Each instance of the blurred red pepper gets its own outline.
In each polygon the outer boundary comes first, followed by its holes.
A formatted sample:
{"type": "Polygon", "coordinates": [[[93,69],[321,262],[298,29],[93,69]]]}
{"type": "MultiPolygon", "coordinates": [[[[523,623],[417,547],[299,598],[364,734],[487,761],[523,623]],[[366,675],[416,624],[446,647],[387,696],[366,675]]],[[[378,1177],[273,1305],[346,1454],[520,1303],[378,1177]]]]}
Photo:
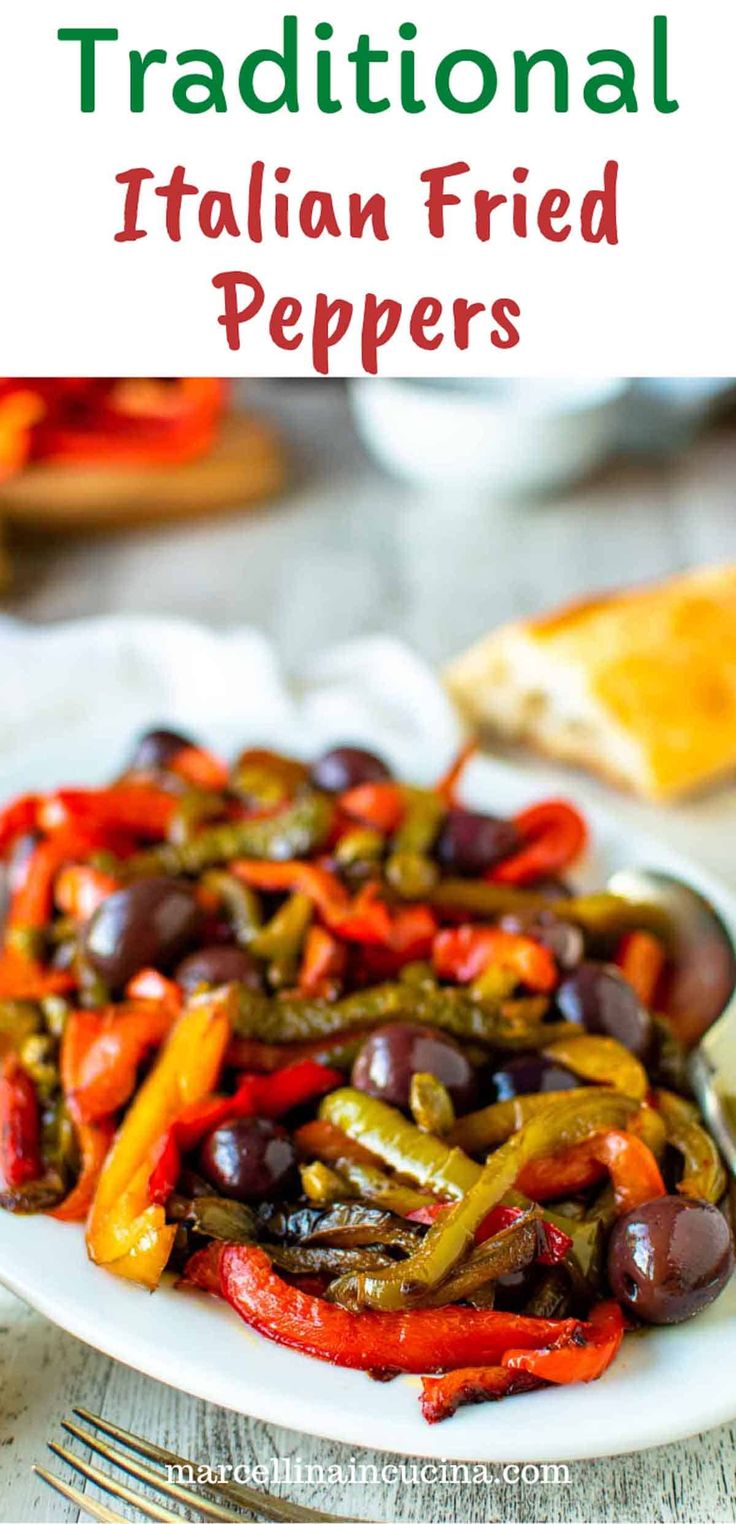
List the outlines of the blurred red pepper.
{"type": "Polygon", "coordinates": [[[651,1009],[666,959],[665,948],[657,937],[647,931],[635,930],[624,935],[618,947],[615,961],[621,972],[632,986],[644,1006],[651,1009]]]}
{"type": "Polygon", "coordinates": [[[302,862],[298,860],[286,862],[264,862],[260,860],[242,859],[231,864],[231,871],[251,887],[268,892],[300,892],[310,897],[321,919],[329,930],[339,937],[365,945],[391,946],[392,918],[375,884],[366,884],[352,900],[338,876],[322,865],[302,862]]]}
{"type": "Polygon", "coordinates": [[[581,813],[565,800],[548,800],[535,805],[514,816],[514,823],[524,843],[520,850],[491,869],[484,875],[491,882],[522,886],[547,876],[554,876],[569,866],[582,853],[587,841],[587,828],[581,813]]]}
{"type": "Polygon", "coordinates": [[[29,382],[2,380],[0,384],[0,481],[10,476],[23,467],[31,455],[34,426],[38,424],[44,413],[44,404],[29,382]]]}
{"type": "Polygon", "coordinates": [[[46,401],[46,415],[35,430],[32,443],[34,458],[72,464],[153,465],[190,461],[207,452],[213,446],[226,400],[226,383],[215,378],[114,378],[76,383],[70,388],[62,382],[41,382],[36,385],[46,401]]]}
{"type": "Polygon", "coordinates": [[[434,967],[440,978],[467,984],[479,977],[492,963],[512,971],[519,981],[530,989],[546,993],[555,987],[557,980],[556,966],[550,950],[529,937],[504,931],[497,928],[467,924],[441,930],[434,939],[433,950],[434,967]]]}
{"type": "Polygon", "coordinates": [[[43,1167],[41,1158],[39,1109],[35,1088],[31,1079],[15,1054],[8,1054],[4,1059],[0,1073],[0,1181],[5,1189],[21,1187],[41,1177],[43,1167]]]}
{"type": "Polygon", "coordinates": [[[625,1321],[618,1303],[610,1301],[597,1304],[592,1310],[588,1321],[577,1326],[572,1332],[565,1329],[549,1347],[530,1350],[511,1348],[503,1355],[502,1365],[508,1370],[528,1373],[549,1382],[560,1384],[594,1380],[601,1376],[618,1353],[626,1327],[625,1321]]]}
{"type": "Polygon", "coordinates": [[[329,998],[334,991],[336,982],[343,978],[347,962],[346,950],[331,933],[320,926],[311,926],[307,934],[298,983],[300,994],[310,998],[329,998]]]}
{"type": "Polygon", "coordinates": [[[0,955],[0,1000],[18,1000],[39,1001],[50,995],[67,993],[74,988],[75,982],[74,976],[65,971],[46,968],[37,961],[11,947],[0,955]]]}
{"type": "Polygon", "coordinates": [[[0,810],[0,854],[4,854],[7,850],[20,837],[34,832],[37,826],[38,808],[40,800],[39,795],[24,795],[13,800],[0,810]]]}
{"type": "Polygon", "coordinates": [[[226,787],[229,777],[229,769],[226,763],[209,751],[201,747],[191,745],[182,748],[166,764],[167,771],[174,773],[196,788],[221,792],[226,787]]]}
{"type": "Polygon", "coordinates": [[[339,799],[339,805],[342,811],[352,819],[385,835],[391,835],[402,822],[406,808],[406,795],[400,785],[389,782],[362,783],[344,792],[339,799]]]}
{"type": "Polygon", "coordinates": [[[129,782],[98,789],[62,789],[44,797],[39,804],[39,824],[46,832],[54,833],[64,826],[96,827],[100,830],[124,831],[142,837],[158,839],[166,835],[178,805],[176,797],[150,784],[129,782]]]}
{"type": "Polygon", "coordinates": [[[451,1305],[438,1309],[415,1309],[408,1312],[364,1311],[356,1314],[288,1286],[272,1269],[267,1254],[255,1245],[227,1245],[219,1258],[221,1293],[247,1324],[274,1341],[341,1366],[372,1371],[410,1372],[419,1374],[467,1366],[472,1359],[479,1364],[497,1365],[506,1351],[550,1345],[582,1326],[575,1320],[551,1320],[451,1305]]]}
{"type": "Polygon", "coordinates": [[[439,780],[436,785],[436,791],[449,809],[458,806],[458,788],[463,775],[469,763],[478,750],[478,743],[473,739],[464,744],[446,772],[439,780]]]}
{"type": "Polygon", "coordinates": [[[106,898],[120,887],[120,881],[109,874],[86,864],[70,864],[61,870],[56,878],[54,889],[54,899],[57,907],[64,914],[80,922],[88,920],[106,898]]]}

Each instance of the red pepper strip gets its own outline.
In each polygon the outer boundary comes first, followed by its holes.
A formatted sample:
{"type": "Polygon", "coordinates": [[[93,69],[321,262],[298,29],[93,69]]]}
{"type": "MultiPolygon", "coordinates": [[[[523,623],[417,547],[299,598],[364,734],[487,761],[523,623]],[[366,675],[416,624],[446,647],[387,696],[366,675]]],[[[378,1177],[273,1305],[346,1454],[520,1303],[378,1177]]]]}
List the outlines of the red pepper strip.
{"type": "Polygon", "coordinates": [[[556,1384],[565,1384],[596,1379],[602,1375],[618,1353],[626,1327],[620,1307],[616,1302],[602,1302],[594,1307],[587,1322],[579,1325],[571,1334],[567,1331],[561,1335],[547,1348],[528,1351],[516,1348],[507,1350],[501,1363],[506,1369],[525,1372],[556,1384]]]}
{"type": "Polygon", "coordinates": [[[296,861],[273,863],[244,859],[232,863],[231,871],[251,887],[268,892],[301,892],[310,897],[320,917],[330,931],[347,940],[384,946],[390,945],[392,923],[388,910],[380,898],[378,886],[368,883],[352,901],[337,876],[321,865],[296,861]]]}
{"type": "Polygon", "coordinates": [[[97,1010],[70,1012],[65,1023],[61,1045],[60,1060],[60,1071],[62,1088],[68,1109],[75,1123],[79,1124],[79,1116],[75,1100],[79,1074],[84,1060],[97,1038],[103,1026],[105,1015],[104,1011],[97,1010]]]}
{"type": "MultiPolygon", "coordinates": [[[[549,1265],[560,1263],[572,1247],[573,1239],[549,1221],[541,1220],[539,1224],[541,1243],[536,1258],[539,1263],[549,1265]]],[[[479,1245],[525,1215],[522,1209],[498,1204],[482,1221],[475,1233],[475,1243],[479,1245]]],[[[407,1214],[407,1220],[431,1225],[442,1212],[447,1211],[450,1204],[433,1203],[407,1214]]]]}
{"type": "Polygon", "coordinates": [[[535,991],[547,992],[555,987],[558,977],[554,959],[549,949],[529,937],[504,931],[497,928],[465,924],[460,926],[441,930],[434,939],[433,950],[434,966],[439,978],[455,980],[460,983],[468,983],[479,977],[492,963],[511,970],[520,982],[535,991]]]}
{"type": "Polygon", "coordinates": [[[488,881],[513,885],[531,884],[537,879],[560,872],[580,855],[587,842],[587,829],[584,819],[575,807],[563,800],[548,800],[540,803],[521,812],[514,817],[514,824],[525,842],[521,849],[489,870],[484,876],[488,881]]]}
{"type": "Polygon", "coordinates": [[[466,767],[478,749],[478,742],[471,740],[465,743],[445,774],[440,779],[434,789],[449,809],[458,806],[458,787],[466,767]]]}
{"type": "Polygon", "coordinates": [[[345,972],[347,959],[346,950],[333,935],[320,926],[313,926],[308,930],[298,983],[300,993],[306,997],[328,997],[334,991],[334,981],[342,979],[345,972]]]}
{"type": "Polygon", "coordinates": [[[44,831],[53,832],[65,825],[91,824],[100,828],[126,831],[142,837],[157,839],[166,835],[178,803],[174,796],[149,784],[129,782],[97,790],[61,790],[45,797],[39,806],[39,821],[44,831]]]}
{"type": "Polygon", "coordinates": [[[430,956],[438,928],[437,918],[429,907],[421,904],[415,904],[397,910],[392,914],[389,950],[403,963],[423,959],[430,956]]]}
{"type": "Polygon", "coordinates": [[[619,944],[615,961],[624,976],[632,986],[644,1006],[651,1009],[666,959],[664,947],[658,938],[649,932],[637,930],[624,935],[619,944]]]}
{"type": "Polygon", "coordinates": [[[228,1121],[255,1115],[276,1118],[300,1105],[317,1098],[344,1082],[342,1072],[308,1061],[287,1067],[271,1075],[241,1075],[236,1093],[228,1097],[211,1097],[188,1108],[178,1117],[162,1140],[149,1183],[152,1202],[163,1204],[175,1187],[180,1169],[181,1156],[195,1147],[210,1131],[228,1121]]]}
{"type": "Polygon", "coordinates": [[[39,929],[47,925],[52,915],[54,879],[63,859],[63,849],[60,844],[52,841],[43,841],[34,848],[21,870],[19,883],[12,897],[7,923],[7,929],[39,929]]]}
{"type": "Polygon", "coordinates": [[[37,823],[39,795],[25,795],[12,801],[0,811],[0,854],[4,854],[17,838],[35,831],[37,823]]]}
{"type": "Polygon", "coordinates": [[[359,784],[339,796],[339,808],[352,819],[385,835],[391,835],[398,829],[406,812],[406,796],[400,785],[388,782],[359,784]]]}
{"type": "Polygon", "coordinates": [[[36,1001],[44,999],[47,995],[68,993],[75,985],[75,978],[66,971],[45,969],[41,964],[11,948],[0,955],[0,1000],[23,1000],[36,1001]]]}
{"type": "Polygon", "coordinates": [[[115,1113],[134,1092],[139,1067],[145,1056],[164,1041],[178,1013],[171,1004],[151,1001],[136,1009],[113,1007],[104,1012],[98,1033],[80,1063],[72,1096],[75,1112],[81,1122],[91,1123],[115,1113]]]}
{"type": "Polygon", "coordinates": [[[120,880],[87,864],[71,864],[61,870],[56,879],[54,891],[55,903],[61,912],[80,922],[88,920],[106,898],[120,887],[120,880]]]}
{"type": "Polygon", "coordinates": [[[607,1169],[611,1178],[618,1213],[623,1213],[647,1201],[666,1194],[664,1184],[656,1159],[646,1144],[632,1133],[612,1130],[592,1137],[560,1153],[528,1163],[519,1174],[517,1185],[523,1193],[538,1201],[575,1193],[596,1183],[607,1169]]]}
{"type": "Polygon", "coordinates": [[[221,1296],[221,1260],[225,1245],[221,1242],[212,1241],[187,1259],[179,1285],[191,1285],[212,1295],[221,1296]]]}
{"type": "Polygon", "coordinates": [[[428,1423],[436,1423],[452,1416],[460,1406],[495,1400],[536,1389],[544,1384],[542,1380],[526,1371],[506,1369],[502,1366],[475,1366],[452,1371],[440,1377],[423,1377],[420,1405],[423,1416],[428,1423]]]}
{"type": "Polygon", "coordinates": [[[43,1170],[41,1155],[39,1109],[34,1085],[15,1054],[7,1054],[0,1072],[0,1180],[5,1188],[19,1187],[41,1177],[43,1170]]]}
{"type": "Polygon", "coordinates": [[[579,1327],[577,1320],[551,1320],[456,1306],[400,1312],[365,1311],[357,1314],[304,1293],[288,1285],[272,1271],[266,1252],[252,1245],[226,1245],[220,1258],[222,1294],[248,1325],[274,1341],[337,1365],[366,1370],[400,1371],[420,1374],[467,1366],[471,1360],[481,1364],[497,1365],[506,1349],[543,1347],[579,1327]]]}
{"type": "Polygon", "coordinates": [[[229,770],[226,763],[204,748],[193,746],[185,746],[166,763],[167,771],[172,772],[197,788],[219,792],[227,786],[229,775],[229,770]]]}
{"type": "Polygon", "coordinates": [[[81,1156],[81,1172],[73,1189],[59,1205],[47,1214],[61,1221],[85,1221],[94,1196],[101,1171],[115,1131],[114,1123],[108,1120],[94,1125],[81,1124],[77,1126],[77,1138],[81,1156]]]}

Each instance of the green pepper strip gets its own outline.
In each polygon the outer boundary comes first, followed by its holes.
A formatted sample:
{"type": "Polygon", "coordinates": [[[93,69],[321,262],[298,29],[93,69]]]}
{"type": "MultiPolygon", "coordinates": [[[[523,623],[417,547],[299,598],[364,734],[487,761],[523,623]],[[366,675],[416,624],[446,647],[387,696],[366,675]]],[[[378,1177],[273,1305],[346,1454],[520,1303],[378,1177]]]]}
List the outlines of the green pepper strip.
{"type": "Polygon", "coordinates": [[[283,987],[295,981],[305,936],[313,915],[313,905],[309,895],[297,892],[286,899],[265,927],[255,934],[250,943],[250,951],[260,958],[269,961],[269,981],[273,987],[283,987]]]}
{"type": "Polygon", "coordinates": [[[430,854],[447,808],[435,790],[406,789],[408,805],[404,819],[393,839],[392,850],[387,862],[385,872],[387,881],[400,897],[406,899],[424,899],[437,883],[438,869],[430,854]]]}
{"type": "Polygon", "coordinates": [[[475,1185],[482,1173],[482,1168],[457,1148],[450,1147],[440,1139],[422,1132],[396,1109],[379,1100],[353,1088],[347,1087],[333,1091],[324,1098],[320,1108],[320,1117],[329,1121],[362,1145],[397,1172],[428,1188],[441,1197],[459,1199],[475,1185]]]}
{"type": "Polygon", "coordinates": [[[557,901],[532,890],[525,890],[474,880],[449,877],[441,881],[427,896],[435,909],[462,910],[483,919],[493,919],[510,912],[532,916],[539,910],[548,910],[569,921],[573,921],[592,936],[616,936],[628,930],[643,929],[651,930],[669,942],[672,937],[672,927],[664,913],[652,905],[631,902],[607,891],[557,901]]]}
{"type": "Polygon", "coordinates": [[[177,846],[165,843],[133,855],[123,865],[124,876],[133,878],[161,874],[179,874],[198,875],[208,868],[242,857],[279,861],[305,857],[323,845],[328,837],[334,815],[334,806],[327,796],[314,793],[302,797],[276,815],[221,824],[202,829],[192,840],[177,846]]]}
{"type": "Polygon", "coordinates": [[[232,874],[223,870],[214,869],[205,874],[202,879],[202,888],[214,894],[222,907],[231,927],[238,945],[243,948],[248,947],[255,934],[261,929],[262,919],[259,899],[256,893],[232,874]]]}
{"type": "Polygon", "coordinates": [[[269,1000],[256,992],[245,991],[241,999],[236,1025],[236,1035],[273,1043],[291,1043],[348,1032],[357,1028],[375,1026],[385,1021],[404,1020],[437,1027],[460,1039],[480,1042],[488,1046],[515,1049],[532,1048],[578,1032],[578,1028],[568,1022],[545,1024],[540,1020],[536,1002],[530,1012],[494,1008],[475,1002],[464,989],[416,986],[398,982],[384,984],[356,992],[338,1001],[292,997],[269,1000]]]}
{"type": "Polygon", "coordinates": [[[572,1098],[577,1098],[589,1094],[587,1086],[576,1089],[539,1094],[530,1094],[492,1104],[477,1111],[468,1113],[457,1121],[450,1135],[450,1139],[453,1144],[470,1154],[483,1153],[502,1144],[532,1117],[557,1106],[572,1098]]]}
{"type": "Polygon", "coordinates": [[[667,1132],[667,1140],[684,1158],[684,1174],[677,1187],[678,1193],[716,1203],[720,1199],[726,1189],[726,1175],[715,1144],[710,1136],[698,1122],[696,1109],[686,1100],[663,1089],[655,1092],[655,1104],[664,1121],[667,1132]]]}
{"type": "MultiPolygon", "coordinates": [[[[402,1304],[405,1308],[442,1306],[465,1299],[481,1287],[524,1268],[534,1260],[538,1247],[537,1227],[534,1214],[501,1230],[490,1239],[472,1250],[463,1264],[456,1268],[437,1289],[404,1297],[402,1304]]],[[[347,1275],[333,1283],[328,1292],[328,1299],[355,1311],[361,1310],[362,1304],[354,1304],[352,1299],[355,1288],[354,1279],[347,1275]]]]}
{"type": "MultiPolygon", "coordinates": [[[[431,1226],[420,1248],[409,1259],[387,1271],[355,1275],[349,1286],[347,1276],[341,1293],[352,1298],[352,1305],[387,1310],[405,1308],[407,1300],[439,1286],[471,1247],[477,1229],[483,1219],[512,1187],[523,1165],[570,1146],[595,1133],[621,1127],[638,1108],[636,1103],[621,1095],[605,1096],[597,1092],[575,1099],[547,1113],[534,1117],[492,1155],[460,1200],[431,1226]]],[[[336,1091],[329,1099],[350,1096],[351,1091],[336,1091]]],[[[341,1126],[339,1117],[333,1113],[329,1119],[341,1126]]],[[[369,1145],[361,1138],[378,1153],[375,1140],[369,1145]]]]}

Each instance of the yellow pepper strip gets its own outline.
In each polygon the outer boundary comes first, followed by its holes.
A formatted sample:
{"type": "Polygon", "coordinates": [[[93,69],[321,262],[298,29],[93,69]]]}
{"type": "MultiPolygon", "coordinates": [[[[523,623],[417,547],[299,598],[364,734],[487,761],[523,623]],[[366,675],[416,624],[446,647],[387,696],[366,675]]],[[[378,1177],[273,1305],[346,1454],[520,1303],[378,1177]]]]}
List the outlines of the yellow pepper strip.
{"type": "Polygon", "coordinates": [[[455,1113],[452,1099],[445,1085],[434,1075],[430,1073],[415,1072],[411,1077],[409,1103],[413,1120],[422,1132],[430,1133],[443,1138],[451,1131],[455,1121],[455,1113]]]}
{"type": "Polygon", "coordinates": [[[475,1184],[481,1173],[481,1167],[456,1148],[452,1148],[436,1137],[422,1132],[393,1107],[356,1089],[347,1087],[334,1091],[323,1099],[320,1109],[320,1116],[342,1130],[397,1172],[428,1188],[441,1197],[459,1199],[475,1184]]]}
{"type": "Polygon", "coordinates": [[[586,1086],[579,1089],[551,1092],[544,1094],[527,1094],[511,1099],[494,1103],[464,1116],[457,1121],[448,1138],[450,1143],[470,1154],[484,1153],[502,1144],[534,1116],[552,1109],[569,1100],[589,1094],[586,1086]]]}
{"type": "Polygon", "coordinates": [[[620,1043],[611,1037],[581,1034],[573,1037],[561,1038],[543,1049],[545,1056],[569,1069],[580,1078],[596,1084],[605,1084],[640,1101],[644,1099],[649,1087],[649,1081],[643,1065],[620,1043]]]}
{"type": "Polygon", "coordinates": [[[176,1228],[166,1223],[164,1207],[150,1203],[149,1184],[156,1146],[183,1108],[209,1095],[216,1086],[231,1031],[235,992],[227,989],[194,998],[180,1016],[151,1071],[128,1110],[103,1167],[89,1217],[86,1238],[89,1258],[116,1274],[155,1289],[169,1256],[176,1228]]]}
{"type": "Polygon", "coordinates": [[[678,1192],[686,1196],[717,1202],[726,1190],[726,1175],[715,1144],[710,1136],[700,1124],[696,1108],[684,1098],[665,1090],[657,1090],[654,1095],[655,1104],[665,1124],[668,1142],[684,1157],[684,1174],[677,1187],[678,1192]]]}
{"type": "Polygon", "coordinates": [[[481,1221],[513,1186],[524,1165],[577,1143],[598,1132],[622,1127],[637,1107],[632,1099],[612,1092],[590,1091],[528,1121],[520,1131],[506,1141],[487,1161],[464,1196],[432,1225],[416,1252],[390,1269],[347,1273],[331,1289],[331,1296],[354,1312],[367,1306],[386,1311],[405,1309],[420,1302],[427,1292],[440,1285],[469,1250],[481,1221]]]}
{"type": "Polygon", "coordinates": [[[662,1160],[668,1140],[666,1125],[662,1116],[652,1105],[642,1104],[640,1111],[630,1120],[627,1130],[636,1134],[647,1146],[658,1161],[662,1160]]]}

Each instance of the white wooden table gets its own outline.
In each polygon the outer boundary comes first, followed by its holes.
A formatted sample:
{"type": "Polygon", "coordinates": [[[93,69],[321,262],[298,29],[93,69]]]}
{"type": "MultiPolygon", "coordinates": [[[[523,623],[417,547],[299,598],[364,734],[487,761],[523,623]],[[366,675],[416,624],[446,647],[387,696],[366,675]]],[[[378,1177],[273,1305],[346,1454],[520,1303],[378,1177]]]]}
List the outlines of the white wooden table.
{"type": "MultiPolygon", "coordinates": [[[[363,454],[351,431],[342,389],[331,382],[262,386],[258,400],[282,412],[292,442],[296,486],[284,503],[249,514],[166,531],[125,533],[103,540],[26,542],[14,548],[17,584],[3,607],[33,620],[121,610],[181,613],[218,623],[253,622],[264,628],[290,662],[336,640],[383,628],[403,637],[431,660],[445,659],[494,622],[563,597],[673,570],[694,562],[736,557],[736,433],[721,430],[704,439],[683,460],[662,464],[621,463],[561,500],[530,506],[429,501],[380,475],[363,454]]],[[[348,1449],[234,1416],[175,1393],[108,1361],[48,1324],[5,1293],[0,1293],[0,1521],[73,1519],[76,1511],[43,1490],[28,1471],[73,1405],[82,1403],[181,1452],[217,1461],[265,1461],[274,1455],[327,1465],[350,1460],[348,1449]]],[[[382,1482],[340,1490],[317,1484],[284,1489],[300,1501],[373,1520],[535,1521],[734,1521],[736,1429],[727,1427],[683,1444],[621,1459],[572,1465],[570,1486],[397,1486],[382,1482]]],[[[624,799],[618,807],[736,882],[733,824],[736,820],[736,789],[730,788],[681,809],[655,813],[624,799]]],[[[364,1455],[380,1468],[391,1456],[364,1455]]]]}

